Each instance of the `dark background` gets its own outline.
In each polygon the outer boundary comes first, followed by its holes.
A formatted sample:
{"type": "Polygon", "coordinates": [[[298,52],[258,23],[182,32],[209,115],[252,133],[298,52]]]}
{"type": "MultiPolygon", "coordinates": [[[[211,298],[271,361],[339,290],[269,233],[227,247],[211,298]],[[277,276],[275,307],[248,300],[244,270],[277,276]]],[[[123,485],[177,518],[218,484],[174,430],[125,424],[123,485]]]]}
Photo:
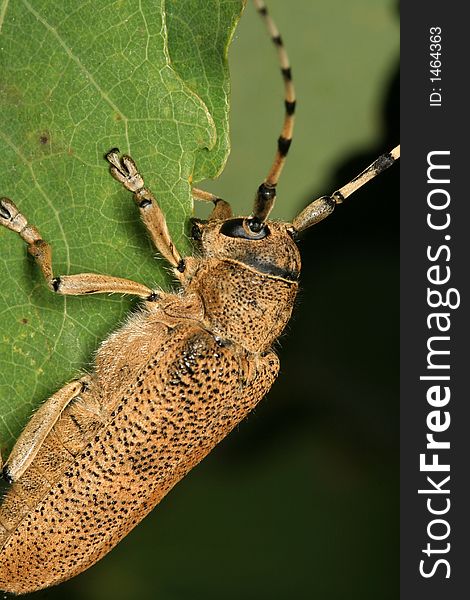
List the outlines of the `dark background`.
{"type": "MultiPolygon", "coordinates": [[[[388,600],[398,598],[398,442],[398,198],[398,169],[396,165],[340,206],[331,217],[306,233],[300,244],[303,261],[302,286],[294,318],[278,346],[282,373],[267,398],[206,460],[189,474],[139,527],[107,557],[85,574],[56,588],[35,594],[35,598],[104,599],[138,598],[227,600],[259,598],[272,600],[313,597],[328,600],[351,598],[388,600]]],[[[295,200],[298,209],[316,197],[341,187],[380,154],[398,144],[398,76],[396,59],[389,62],[375,93],[374,118],[375,135],[366,143],[348,142],[356,150],[342,153],[317,182],[310,171],[295,174],[295,139],[286,178],[302,177],[302,193],[282,188],[283,198],[298,194],[294,200],[279,200],[276,217],[292,218],[295,212],[282,209],[295,200]]],[[[275,96],[263,97],[265,72],[259,71],[259,81],[243,81],[247,63],[236,57],[248,36],[241,28],[234,45],[234,122],[241,117],[235,99],[242,82],[251,91],[252,101],[262,115],[264,102],[282,106],[279,79],[275,96]]],[[[272,2],[272,7],[288,46],[292,51],[293,72],[306,55],[281,2],[272,2]]],[[[309,96],[301,98],[298,127],[313,120],[334,130],[337,114],[309,114],[309,96]]],[[[327,22],[310,23],[305,39],[314,39],[316,29],[331,28],[331,52],[343,17],[331,7],[327,22]]],[[[280,123],[278,118],[267,142],[268,154],[260,159],[258,181],[253,183],[253,194],[267,169],[280,123]]],[[[266,77],[277,77],[276,64],[259,23],[253,25],[260,47],[267,47],[266,77]]],[[[328,86],[322,87],[322,73],[313,65],[308,77],[318,82],[319,94],[328,97],[328,86]]],[[[236,193],[222,178],[216,192],[232,200],[236,193]]],[[[342,110],[353,121],[361,118],[350,108],[346,86],[342,110]]],[[[358,27],[357,44],[370,45],[358,24],[349,22],[348,28],[358,27]]],[[[242,115],[243,120],[251,118],[250,131],[257,138],[259,117],[242,115]]],[[[321,147],[316,139],[311,155],[312,166],[321,147]]],[[[308,140],[298,152],[304,163],[308,140]]],[[[242,199],[246,212],[251,207],[251,197],[242,199]]],[[[380,54],[374,42],[367,52],[380,54]]],[[[245,157],[246,166],[254,162],[255,157],[245,157]]],[[[244,18],[255,19],[252,9],[244,18]]],[[[386,3],[393,18],[393,3],[386,3]]],[[[344,47],[342,61],[349,60],[344,47]]]]}

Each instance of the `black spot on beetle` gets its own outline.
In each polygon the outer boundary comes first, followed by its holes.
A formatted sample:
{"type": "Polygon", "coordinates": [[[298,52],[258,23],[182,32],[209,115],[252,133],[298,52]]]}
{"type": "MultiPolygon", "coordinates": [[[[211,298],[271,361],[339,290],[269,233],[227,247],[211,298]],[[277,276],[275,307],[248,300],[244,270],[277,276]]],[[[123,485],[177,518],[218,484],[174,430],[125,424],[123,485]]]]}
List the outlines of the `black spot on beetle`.
{"type": "Polygon", "coordinates": [[[9,211],[7,209],[1,201],[0,203],[0,216],[5,219],[11,219],[11,215],[9,211]]]}
{"type": "Polygon", "coordinates": [[[290,101],[286,100],[285,103],[286,114],[290,116],[294,114],[296,106],[296,101],[290,101]]]}
{"type": "Polygon", "coordinates": [[[390,167],[394,162],[395,161],[393,157],[390,153],[386,153],[379,157],[375,162],[374,166],[376,171],[379,173],[386,169],[390,167]]]}
{"type": "Polygon", "coordinates": [[[283,77],[286,81],[291,81],[292,79],[292,71],[290,67],[286,67],[288,68],[281,68],[281,72],[283,77]]]}
{"type": "Polygon", "coordinates": [[[10,474],[10,472],[8,466],[5,466],[2,471],[1,473],[3,478],[8,484],[12,484],[13,482],[13,480],[10,474]]]}
{"type": "Polygon", "coordinates": [[[278,150],[281,156],[286,156],[288,152],[292,140],[291,139],[280,136],[278,139],[278,150]]]}

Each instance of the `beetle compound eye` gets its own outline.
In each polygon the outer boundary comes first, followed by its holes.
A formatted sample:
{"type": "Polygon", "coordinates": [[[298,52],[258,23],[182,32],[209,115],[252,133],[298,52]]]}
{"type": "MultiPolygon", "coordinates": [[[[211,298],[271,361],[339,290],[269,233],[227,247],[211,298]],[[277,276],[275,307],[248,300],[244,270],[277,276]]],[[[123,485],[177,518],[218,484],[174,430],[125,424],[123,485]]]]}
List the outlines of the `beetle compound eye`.
{"type": "Polygon", "coordinates": [[[248,219],[239,218],[235,219],[231,219],[224,222],[220,230],[220,233],[228,237],[245,239],[250,240],[258,240],[263,239],[269,235],[269,229],[267,225],[261,223],[256,219],[248,219]]]}

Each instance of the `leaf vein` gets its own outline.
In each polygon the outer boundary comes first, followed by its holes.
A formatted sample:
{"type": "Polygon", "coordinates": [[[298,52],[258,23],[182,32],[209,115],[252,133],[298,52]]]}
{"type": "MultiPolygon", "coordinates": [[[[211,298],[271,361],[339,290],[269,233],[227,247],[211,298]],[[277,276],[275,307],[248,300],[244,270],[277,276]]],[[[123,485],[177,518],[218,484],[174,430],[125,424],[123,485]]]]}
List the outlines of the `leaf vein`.
{"type": "Polygon", "coordinates": [[[0,32],[1,34],[3,24],[7,10],[9,2],[9,0],[4,0],[0,8],[0,32]]]}
{"type": "Polygon", "coordinates": [[[66,53],[69,58],[74,62],[85,75],[101,96],[110,107],[119,114],[121,118],[127,122],[127,117],[118,107],[100,86],[93,76],[82,63],[79,57],[75,55],[58,33],[56,29],[52,26],[31,6],[27,0],[23,0],[23,3],[26,7],[47,30],[50,33],[54,36],[66,53]]]}

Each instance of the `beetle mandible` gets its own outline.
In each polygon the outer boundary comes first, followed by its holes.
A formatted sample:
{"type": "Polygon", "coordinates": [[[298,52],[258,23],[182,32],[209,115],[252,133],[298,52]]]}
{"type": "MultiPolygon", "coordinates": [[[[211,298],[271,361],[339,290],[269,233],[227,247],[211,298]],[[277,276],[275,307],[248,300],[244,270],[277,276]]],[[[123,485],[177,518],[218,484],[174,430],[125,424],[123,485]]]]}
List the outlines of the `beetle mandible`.
{"type": "Polygon", "coordinates": [[[285,89],[285,117],[273,165],[257,192],[251,216],[234,218],[229,203],[207,192],[193,188],[194,198],[215,204],[208,221],[193,220],[192,235],[199,255],[182,257],[173,244],[162,212],[132,158],[114,149],[106,154],[112,176],[131,192],[155,247],[171,266],[180,287],[179,294],[157,291],[130,280],[89,273],[67,276],[53,276],[51,248],[10,199],[0,199],[0,224],[20,235],[42,272],[50,290],[60,294],[122,293],[142,298],[142,309],[100,345],[93,372],[69,383],[48,399],[32,417],[3,467],[3,476],[11,485],[0,508],[0,588],[15,593],[31,592],[66,580],[91,566],[124,537],[193,466],[206,456],[266,394],[277,376],[279,364],[272,347],[289,320],[297,291],[301,264],[296,242],[297,234],[324,219],[349,195],[392,164],[399,157],[399,147],[380,157],[356,178],[332,194],[313,201],[290,223],[268,221],[276,196],[276,187],[291,143],[295,108],[295,95],[288,58],[278,32],[262,0],[254,0],[279,54],[285,89]]]}

